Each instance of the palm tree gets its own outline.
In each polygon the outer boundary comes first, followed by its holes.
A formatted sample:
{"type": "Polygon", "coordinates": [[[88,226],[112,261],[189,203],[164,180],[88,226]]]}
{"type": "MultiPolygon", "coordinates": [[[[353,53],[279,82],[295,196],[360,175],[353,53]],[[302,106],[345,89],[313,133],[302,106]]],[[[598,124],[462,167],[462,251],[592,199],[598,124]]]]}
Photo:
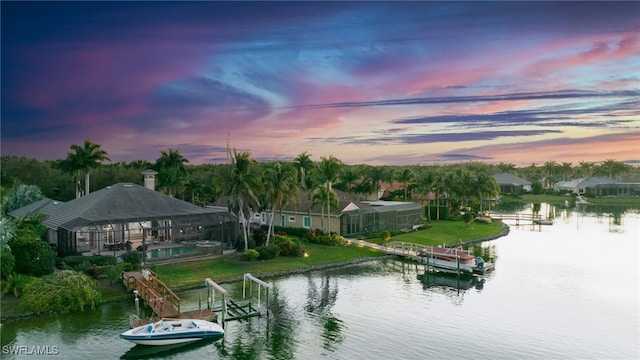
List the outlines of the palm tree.
{"type": "Polygon", "coordinates": [[[403,183],[404,195],[404,199],[406,202],[408,198],[407,193],[408,184],[414,182],[415,182],[415,176],[413,172],[410,168],[406,167],[396,174],[396,178],[399,182],[403,183]]]}
{"type": "Polygon", "coordinates": [[[314,166],[314,162],[311,159],[309,154],[305,151],[297,156],[294,160],[294,165],[297,170],[298,174],[298,180],[300,185],[303,185],[305,181],[305,177],[308,173],[314,166]]]}
{"type": "Polygon", "coordinates": [[[179,149],[168,148],[168,151],[161,151],[161,156],[155,161],[155,167],[158,172],[159,185],[167,189],[169,195],[172,196],[178,192],[185,179],[187,173],[186,164],[190,162],[181,153],[179,149]]]}
{"type": "MultiPolygon", "coordinates": [[[[485,195],[489,201],[489,207],[491,202],[491,198],[499,194],[499,186],[496,181],[493,177],[484,172],[481,172],[476,175],[475,180],[475,190],[479,198],[480,204],[480,213],[484,212],[483,211],[483,203],[485,195]]],[[[489,209],[490,212],[490,206],[489,209]]]]}
{"type": "Polygon", "coordinates": [[[318,204],[321,204],[321,228],[324,233],[324,204],[327,204],[328,214],[328,226],[329,230],[328,233],[330,233],[330,207],[337,208],[339,204],[338,198],[335,192],[324,186],[320,186],[315,189],[313,194],[312,201],[310,208],[311,208],[318,204]]]}
{"type": "MultiPolygon", "coordinates": [[[[344,167],[340,174],[340,190],[344,189],[346,192],[351,193],[353,192],[353,188],[356,181],[362,178],[361,172],[353,167],[344,167]]],[[[338,185],[335,186],[338,187],[338,185]]]]}
{"type": "Polygon", "coordinates": [[[68,153],[66,158],[58,163],[58,166],[65,171],[72,174],[74,177],[74,182],[76,185],[76,199],[83,195],[80,184],[80,175],[83,171],[85,175],[85,186],[84,195],[88,194],[90,190],[89,177],[91,169],[97,168],[101,163],[103,161],[111,161],[107,156],[107,152],[101,149],[100,145],[93,143],[86,139],[83,146],[73,144],[69,147],[74,151],[68,153]]]}
{"type": "Polygon", "coordinates": [[[256,209],[259,203],[254,190],[257,188],[258,184],[251,168],[255,162],[247,152],[243,152],[237,153],[234,148],[233,154],[229,153],[231,163],[227,165],[226,170],[218,180],[218,186],[222,189],[223,193],[231,197],[230,210],[236,214],[242,223],[245,251],[248,250],[248,240],[250,229],[249,217],[252,209],[256,209]]]}
{"type": "Polygon", "coordinates": [[[266,197],[271,206],[271,215],[269,221],[266,243],[265,245],[269,245],[270,237],[273,231],[275,212],[277,206],[280,210],[281,215],[283,206],[289,202],[297,198],[297,181],[295,169],[290,164],[277,162],[273,167],[266,169],[263,173],[262,179],[266,197]]]}
{"type": "Polygon", "coordinates": [[[16,230],[16,225],[14,221],[7,217],[1,215],[0,220],[0,250],[5,250],[12,251],[8,243],[14,238],[16,230]]]}
{"type": "Polygon", "coordinates": [[[329,158],[322,157],[320,162],[317,167],[318,171],[317,173],[321,181],[325,186],[328,194],[326,199],[328,224],[328,232],[331,233],[330,202],[330,194],[328,193],[333,193],[332,185],[338,178],[342,164],[342,162],[333,156],[331,154],[329,158]]]}
{"type": "Polygon", "coordinates": [[[558,164],[554,161],[546,161],[542,168],[545,174],[545,181],[546,185],[545,187],[549,188],[553,187],[553,185],[555,182],[555,175],[557,171],[558,167],[558,164]]]}
{"type": "Polygon", "coordinates": [[[376,200],[380,198],[378,193],[380,188],[380,182],[383,181],[387,182],[391,182],[393,178],[393,174],[388,167],[382,166],[370,166],[366,171],[365,177],[370,180],[373,187],[374,196],[376,200]]]}
{"type": "Polygon", "coordinates": [[[431,217],[431,209],[430,196],[433,190],[435,181],[435,176],[434,172],[430,169],[425,167],[420,167],[417,174],[415,175],[416,179],[416,189],[418,193],[423,195],[423,200],[425,195],[427,199],[427,219],[430,223],[431,217]]]}

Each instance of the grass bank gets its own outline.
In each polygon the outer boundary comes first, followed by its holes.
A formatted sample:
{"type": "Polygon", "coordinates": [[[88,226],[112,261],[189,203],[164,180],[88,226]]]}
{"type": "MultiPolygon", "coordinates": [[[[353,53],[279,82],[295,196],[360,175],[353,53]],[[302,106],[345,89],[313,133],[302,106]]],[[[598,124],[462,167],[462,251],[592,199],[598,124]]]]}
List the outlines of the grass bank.
{"type": "MultiPolygon", "coordinates": [[[[379,257],[385,255],[375,250],[353,244],[348,246],[334,247],[312,244],[307,244],[303,247],[310,256],[302,258],[293,258],[279,257],[275,259],[263,261],[245,261],[240,254],[231,255],[211,260],[204,260],[163,265],[153,268],[159,278],[171,288],[180,289],[198,286],[202,285],[205,278],[211,278],[217,282],[239,281],[246,272],[258,276],[291,271],[302,271],[326,265],[348,263],[361,258],[379,257]]],[[[428,245],[449,245],[496,236],[502,231],[502,225],[499,221],[490,224],[480,223],[474,223],[469,227],[462,221],[434,221],[428,229],[393,236],[390,241],[398,241],[411,242],[428,245]]],[[[369,242],[380,243],[379,239],[374,239],[369,242]]]]}

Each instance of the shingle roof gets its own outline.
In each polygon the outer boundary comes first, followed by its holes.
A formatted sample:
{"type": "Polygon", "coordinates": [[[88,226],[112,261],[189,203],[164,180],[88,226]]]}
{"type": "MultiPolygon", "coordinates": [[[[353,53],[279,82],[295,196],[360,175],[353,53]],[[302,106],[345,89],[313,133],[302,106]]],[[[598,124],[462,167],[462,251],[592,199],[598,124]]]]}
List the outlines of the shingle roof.
{"type": "Polygon", "coordinates": [[[574,180],[558,182],[555,187],[575,188],[580,187],[593,187],[597,185],[614,184],[620,183],[618,181],[605,177],[587,177],[583,178],[575,179],[574,180]]]}
{"type": "Polygon", "coordinates": [[[525,179],[519,177],[512,174],[507,173],[503,173],[501,174],[497,174],[493,175],[494,178],[498,184],[521,185],[531,185],[531,182],[525,179]]]}
{"type": "MultiPolygon", "coordinates": [[[[118,183],[65,203],[55,202],[36,211],[48,215],[42,224],[53,229],[61,227],[72,231],[87,225],[114,222],[137,221],[144,221],[161,218],[190,217],[198,217],[215,214],[227,217],[231,215],[220,209],[204,208],[163,194],[132,183],[118,183]]],[[[10,214],[14,216],[25,211],[23,207],[10,214]]]]}

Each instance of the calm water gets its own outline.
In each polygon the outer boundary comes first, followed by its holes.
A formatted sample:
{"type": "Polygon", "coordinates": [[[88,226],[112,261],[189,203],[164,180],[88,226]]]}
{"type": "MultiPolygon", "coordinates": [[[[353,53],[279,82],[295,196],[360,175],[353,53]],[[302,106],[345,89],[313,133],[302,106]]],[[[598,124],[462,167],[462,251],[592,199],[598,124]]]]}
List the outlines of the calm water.
{"type": "MultiPolygon", "coordinates": [[[[495,271],[482,279],[464,279],[423,276],[422,266],[395,260],[383,260],[343,268],[267,280],[275,287],[270,293],[270,316],[228,323],[225,341],[188,345],[154,354],[118,338],[118,334],[128,328],[128,315],[134,312],[133,302],[106,305],[94,312],[66,316],[32,319],[2,325],[2,358],[39,358],[25,353],[38,346],[51,354],[42,358],[87,359],[147,358],[270,359],[463,359],[640,359],[639,268],[640,216],[637,211],[617,212],[613,215],[596,209],[559,209],[543,205],[540,212],[555,219],[552,226],[533,227],[529,226],[512,227],[508,236],[482,245],[497,256],[495,271]],[[21,355],[8,355],[7,351],[24,346],[21,355]]],[[[196,290],[181,294],[184,308],[196,308],[203,291],[196,290]]],[[[225,284],[234,299],[242,299],[242,283],[233,286],[225,284]]],[[[532,211],[526,207],[521,212],[532,211]]]]}

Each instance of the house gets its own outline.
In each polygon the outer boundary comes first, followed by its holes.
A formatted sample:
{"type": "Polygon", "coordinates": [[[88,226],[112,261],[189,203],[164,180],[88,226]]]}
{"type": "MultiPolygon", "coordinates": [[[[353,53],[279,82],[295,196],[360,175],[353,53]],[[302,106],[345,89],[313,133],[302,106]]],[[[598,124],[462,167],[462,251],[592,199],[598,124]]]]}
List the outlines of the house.
{"type": "MultiPolygon", "coordinates": [[[[314,204],[309,196],[301,190],[298,194],[298,201],[275,211],[274,225],[279,226],[313,229],[319,229],[325,232],[334,232],[346,237],[378,232],[382,230],[397,231],[414,229],[424,224],[424,206],[413,202],[375,201],[359,201],[354,195],[334,189],[338,200],[337,208],[332,207],[328,215],[325,203],[324,210],[322,204],[314,204]]],[[[268,225],[271,212],[266,211],[259,214],[261,224],[268,225]]]]}
{"type": "Polygon", "coordinates": [[[554,185],[554,190],[559,191],[569,191],[572,193],[580,195],[599,196],[636,196],[640,195],[640,183],[634,182],[632,177],[625,178],[625,182],[620,181],[606,177],[587,177],[566,181],[559,182],[554,185]]]}
{"type": "Polygon", "coordinates": [[[517,194],[531,191],[531,182],[525,179],[519,177],[512,174],[507,173],[503,173],[493,175],[493,176],[500,188],[501,193],[506,194],[517,194]]]}
{"type": "MultiPolygon", "coordinates": [[[[221,251],[234,247],[238,232],[237,227],[237,218],[224,209],[208,209],[168,196],[146,187],[130,183],[118,183],[73,200],[66,202],[45,199],[13,211],[9,215],[15,218],[40,214],[45,216],[43,223],[47,229],[47,237],[49,244],[57,249],[60,255],[75,253],[87,253],[100,254],[107,251],[142,248],[150,244],[205,240],[220,241],[221,251]]],[[[145,184],[154,185],[151,180],[145,178],[145,184]]]]}

